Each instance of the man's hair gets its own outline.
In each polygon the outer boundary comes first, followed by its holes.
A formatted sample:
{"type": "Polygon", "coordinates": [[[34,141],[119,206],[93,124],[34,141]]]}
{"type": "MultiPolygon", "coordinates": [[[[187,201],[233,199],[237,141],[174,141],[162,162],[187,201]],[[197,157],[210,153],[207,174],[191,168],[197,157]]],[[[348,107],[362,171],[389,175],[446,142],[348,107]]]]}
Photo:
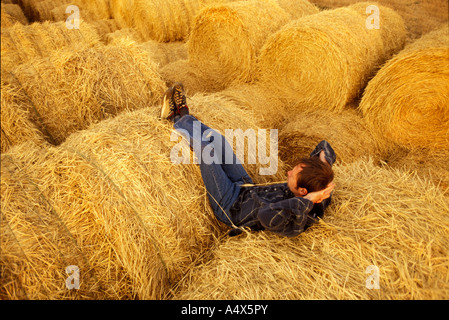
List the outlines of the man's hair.
{"type": "Polygon", "coordinates": [[[307,192],[313,192],[321,190],[326,188],[328,184],[332,181],[334,177],[334,173],[330,165],[321,161],[318,155],[310,158],[304,158],[299,160],[297,164],[302,164],[303,170],[297,175],[297,187],[299,187],[307,189],[307,192]]]}

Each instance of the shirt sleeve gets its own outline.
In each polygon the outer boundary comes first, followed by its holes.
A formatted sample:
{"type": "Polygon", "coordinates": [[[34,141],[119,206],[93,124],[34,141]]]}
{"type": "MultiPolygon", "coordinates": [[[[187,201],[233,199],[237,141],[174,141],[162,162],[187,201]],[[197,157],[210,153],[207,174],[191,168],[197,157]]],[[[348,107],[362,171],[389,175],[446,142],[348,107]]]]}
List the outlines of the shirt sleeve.
{"type": "Polygon", "coordinates": [[[270,231],[284,236],[291,237],[297,236],[304,231],[308,218],[308,214],[313,207],[313,203],[307,199],[299,197],[296,197],[274,203],[267,204],[260,209],[257,217],[264,228],[270,231]]]}
{"type": "Polygon", "coordinates": [[[333,164],[336,160],[336,156],[335,152],[331,146],[326,140],[322,140],[315,148],[311,153],[309,157],[318,156],[323,149],[325,153],[325,158],[328,163],[332,166],[333,164]]]}

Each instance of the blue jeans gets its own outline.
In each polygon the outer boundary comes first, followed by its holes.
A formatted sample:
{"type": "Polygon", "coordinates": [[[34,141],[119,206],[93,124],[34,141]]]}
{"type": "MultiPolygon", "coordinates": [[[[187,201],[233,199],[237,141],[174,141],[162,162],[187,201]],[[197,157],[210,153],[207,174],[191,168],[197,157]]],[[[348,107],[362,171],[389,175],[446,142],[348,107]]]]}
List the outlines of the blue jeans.
{"type": "Polygon", "coordinates": [[[216,131],[210,128],[191,115],[185,115],[175,122],[174,128],[184,136],[189,142],[198,160],[203,181],[208,194],[209,201],[214,213],[218,220],[229,226],[233,224],[231,220],[230,209],[239,196],[241,184],[253,182],[237,158],[231,147],[224,137],[216,131]],[[211,156],[212,152],[213,150],[213,157],[209,157],[209,162],[203,155],[211,156]]]}

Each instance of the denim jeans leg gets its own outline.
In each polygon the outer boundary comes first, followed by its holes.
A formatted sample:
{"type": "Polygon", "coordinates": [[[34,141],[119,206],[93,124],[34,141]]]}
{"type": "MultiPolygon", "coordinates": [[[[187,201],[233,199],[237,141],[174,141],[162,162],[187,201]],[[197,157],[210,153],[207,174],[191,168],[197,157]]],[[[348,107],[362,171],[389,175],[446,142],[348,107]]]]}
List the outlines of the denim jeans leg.
{"type": "MultiPolygon", "coordinates": [[[[225,138],[217,132],[202,123],[191,115],[187,115],[175,122],[174,127],[190,142],[190,146],[197,152],[201,151],[197,156],[203,181],[207,191],[210,204],[218,220],[230,226],[231,224],[229,210],[238,197],[240,190],[240,184],[252,181],[240,163],[230,164],[224,164],[224,157],[226,152],[229,152],[230,147],[225,138]],[[215,161],[211,163],[205,163],[202,158],[203,152],[207,145],[214,150],[215,161]],[[203,137],[206,130],[210,133],[212,138],[203,137]],[[199,132],[194,132],[194,128],[200,128],[199,132]]],[[[234,154],[233,159],[237,159],[234,154]]]]}

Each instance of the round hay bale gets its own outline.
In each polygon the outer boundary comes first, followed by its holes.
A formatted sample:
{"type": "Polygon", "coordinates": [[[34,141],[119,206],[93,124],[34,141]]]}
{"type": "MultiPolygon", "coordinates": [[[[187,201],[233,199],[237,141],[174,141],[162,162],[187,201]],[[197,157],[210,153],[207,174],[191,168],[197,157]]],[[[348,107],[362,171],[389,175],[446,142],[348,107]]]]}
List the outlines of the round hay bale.
{"type": "Polygon", "coordinates": [[[298,19],[304,16],[314,14],[320,11],[316,6],[307,0],[276,0],[279,6],[283,9],[290,15],[290,19],[293,20],[298,19]]]}
{"type": "Polygon", "coordinates": [[[327,110],[298,111],[286,121],[284,126],[280,129],[279,136],[279,142],[280,158],[289,165],[295,166],[300,158],[307,157],[316,145],[323,139],[329,142],[333,148],[337,156],[337,161],[346,162],[352,162],[368,155],[378,161],[381,155],[375,144],[374,138],[367,128],[361,116],[354,109],[348,109],[338,113],[327,110]]]}
{"type": "Polygon", "coordinates": [[[210,4],[227,2],[232,0],[176,0],[172,1],[158,0],[110,0],[111,15],[117,22],[121,28],[134,28],[144,40],[155,40],[159,42],[182,41],[187,37],[190,31],[193,19],[200,9],[210,4]]]}
{"type": "Polygon", "coordinates": [[[10,27],[16,23],[19,23],[24,25],[28,24],[28,21],[23,12],[20,6],[16,4],[4,4],[2,1],[1,6],[1,29],[5,28],[10,27]]]}
{"type": "Polygon", "coordinates": [[[100,203],[106,199],[95,198],[85,190],[89,183],[105,190],[105,185],[96,171],[82,163],[81,158],[62,150],[27,142],[11,149],[1,157],[1,190],[2,212],[1,218],[2,236],[0,240],[2,272],[1,284],[3,289],[1,293],[2,299],[14,300],[89,299],[106,299],[135,298],[129,288],[130,282],[108,241],[108,230],[103,227],[104,223],[91,213],[90,208],[96,206],[87,199],[100,203]],[[80,273],[80,290],[70,290],[66,286],[66,281],[69,276],[66,272],[68,266],[78,266],[80,273]],[[64,204],[64,200],[71,201],[64,204]]]}
{"type": "MultiPolygon", "coordinates": [[[[146,108],[122,114],[114,119],[106,120],[86,130],[75,133],[58,147],[46,146],[39,148],[28,143],[13,148],[2,156],[1,167],[2,225],[9,230],[7,236],[0,238],[2,253],[2,285],[8,288],[5,292],[8,299],[162,299],[170,296],[172,288],[191,266],[199,263],[221,233],[226,231],[212,214],[198,164],[173,164],[169,155],[176,141],[171,141],[172,124],[158,119],[158,110],[146,108]],[[64,286],[66,277],[65,268],[69,265],[79,265],[82,283],[79,290],[66,290],[64,286]]],[[[189,99],[189,107],[207,124],[221,131],[227,128],[256,128],[251,118],[244,118],[231,102],[197,94],[189,99]]],[[[272,177],[257,177],[257,171],[252,171],[250,164],[247,168],[257,181],[266,181],[286,175],[281,166],[279,172],[272,177]]]]}
{"type": "Polygon", "coordinates": [[[408,172],[377,167],[370,161],[360,160],[353,163],[335,167],[336,187],[333,200],[323,219],[298,237],[291,239],[281,237],[267,232],[251,233],[219,243],[210,255],[211,260],[192,268],[178,284],[174,299],[197,300],[205,299],[266,300],[290,299],[295,300],[314,299],[367,299],[392,300],[445,299],[449,291],[447,276],[449,269],[449,258],[447,251],[449,224],[449,201],[435,185],[408,172]],[[372,266],[378,267],[380,290],[371,290],[366,286],[374,272],[372,266]]]}
{"type": "Polygon", "coordinates": [[[18,24],[8,28],[1,28],[1,57],[2,69],[11,70],[21,64],[29,61],[34,58],[45,57],[49,56],[53,51],[68,47],[74,49],[80,47],[92,47],[100,43],[100,39],[98,34],[95,29],[88,23],[81,21],[80,25],[80,29],[68,29],[64,22],[50,23],[52,22],[36,23],[25,26],[18,24]]]}
{"type": "Polygon", "coordinates": [[[8,250],[6,266],[11,268],[8,278],[18,279],[10,287],[21,286],[26,295],[14,297],[15,289],[8,298],[25,299],[161,299],[168,294],[171,283],[175,282],[215,236],[217,227],[207,206],[204,190],[199,183],[200,173],[196,166],[177,166],[172,164],[169,157],[170,147],[170,130],[166,125],[157,123],[157,118],[142,113],[117,119],[114,123],[104,122],[98,127],[71,136],[67,142],[56,149],[50,148],[34,153],[29,148],[17,155],[13,153],[2,157],[2,212],[14,237],[1,239],[3,251],[6,241],[22,248],[22,255],[8,250]],[[80,268],[82,284],[75,294],[65,288],[65,268],[71,264],[80,268]],[[15,269],[12,263],[17,260],[15,269]],[[26,214],[31,208],[32,214],[26,214]],[[43,222],[35,223],[40,218],[43,222]]]}
{"type": "Polygon", "coordinates": [[[201,70],[207,78],[207,82],[211,82],[219,84],[224,88],[233,82],[248,82],[254,79],[256,60],[260,49],[269,35],[276,31],[290,20],[286,12],[273,1],[269,0],[265,1],[248,0],[207,7],[201,10],[195,18],[189,37],[188,44],[189,61],[193,67],[201,70]]]}
{"type": "Polygon", "coordinates": [[[159,66],[159,70],[165,66],[174,62],[187,59],[187,48],[185,43],[179,41],[173,42],[161,43],[151,40],[144,42],[139,42],[137,35],[133,29],[125,30],[121,29],[111,33],[107,34],[105,38],[109,45],[123,45],[120,43],[133,43],[140,49],[148,54],[148,58],[153,62],[159,66]]]}
{"type": "Polygon", "coordinates": [[[369,83],[365,91],[359,107],[370,129],[378,136],[379,144],[386,149],[395,148],[396,143],[412,150],[421,148],[449,150],[449,43],[449,32],[446,25],[442,28],[431,32],[407,47],[392,59],[386,63],[369,83]]]}
{"type": "Polygon", "coordinates": [[[309,16],[291,22],[269,38],[262,49],[258,60],[259,74],[258,80],[263,85],[279,94],[285,102],[294,107],[279,111],[289,114],[297,108],[311,109],[320,108],[341,111],[346,105],[357,97],[371,75],[382,61],[385,55],[382,39],[379,33],[370,30],[366,28],[365,20],[354,10],[347,8],[339,8],[334,10],[325,11],[309,16]]]}
{"type": "Polygon", "coordinates": [[[357,12],[366,20],[375,11],[366,12],[369,6],[376,6],[379,11],[379,29],[374,28],[369,30],[370,32],[379,33],[383,43],[383,60],[387,60],[397,53],[400,49],[404,47],[407,35],[406,30],[405,22],[398,13],[396,13],[393,9],[375,2],[359,2],[348,7],[357,12]]]}
{"type": "Polygon", "coordinates": [[[158,102],[167,88],[157,72],[155,64],[149,60],[147,54],[132,44],[119,46],[105,46],[75,50],[59,51],[47,58],[34,60],[15,69],[14,73],[19,85],[22,86],[27,95],[42,118],[44,126],[51,136],[55,144],[61,143],[73,132],[84,129],[96,122],[112,117],[125,110],[132,110],[150,106],[158,102]]]}
{"type": "Polygon", "coordinates": [[[65,13],[66,8],[70,5],[74,5],[78,7],[80,11],[80,19],[88,21],[94,21],[100,19],[110,19],[109,4],[109,0],[98,0],[94,1],[88,0],[72,0],[74,1],[66,0],[21,0],[21,4],[27,16],[30,17],[32,21],[59,21],[64,20],[70,15],[65,13]],[[57,8],[55,13],[51,12],[57,8]],[[57,18],[57,20],[53,19],[57,18]]]}
{"type": "Polygon", "coordinates": [[[110,10],[110,0],[98,0],[94,1],[88,0],[75,0],[75,5],[77,5],[80,9],[81,20],[82,18],[83,20],[83,9],[88,10],[93,16],[94,20],[107,20],[112,18],[110,10]]]}

